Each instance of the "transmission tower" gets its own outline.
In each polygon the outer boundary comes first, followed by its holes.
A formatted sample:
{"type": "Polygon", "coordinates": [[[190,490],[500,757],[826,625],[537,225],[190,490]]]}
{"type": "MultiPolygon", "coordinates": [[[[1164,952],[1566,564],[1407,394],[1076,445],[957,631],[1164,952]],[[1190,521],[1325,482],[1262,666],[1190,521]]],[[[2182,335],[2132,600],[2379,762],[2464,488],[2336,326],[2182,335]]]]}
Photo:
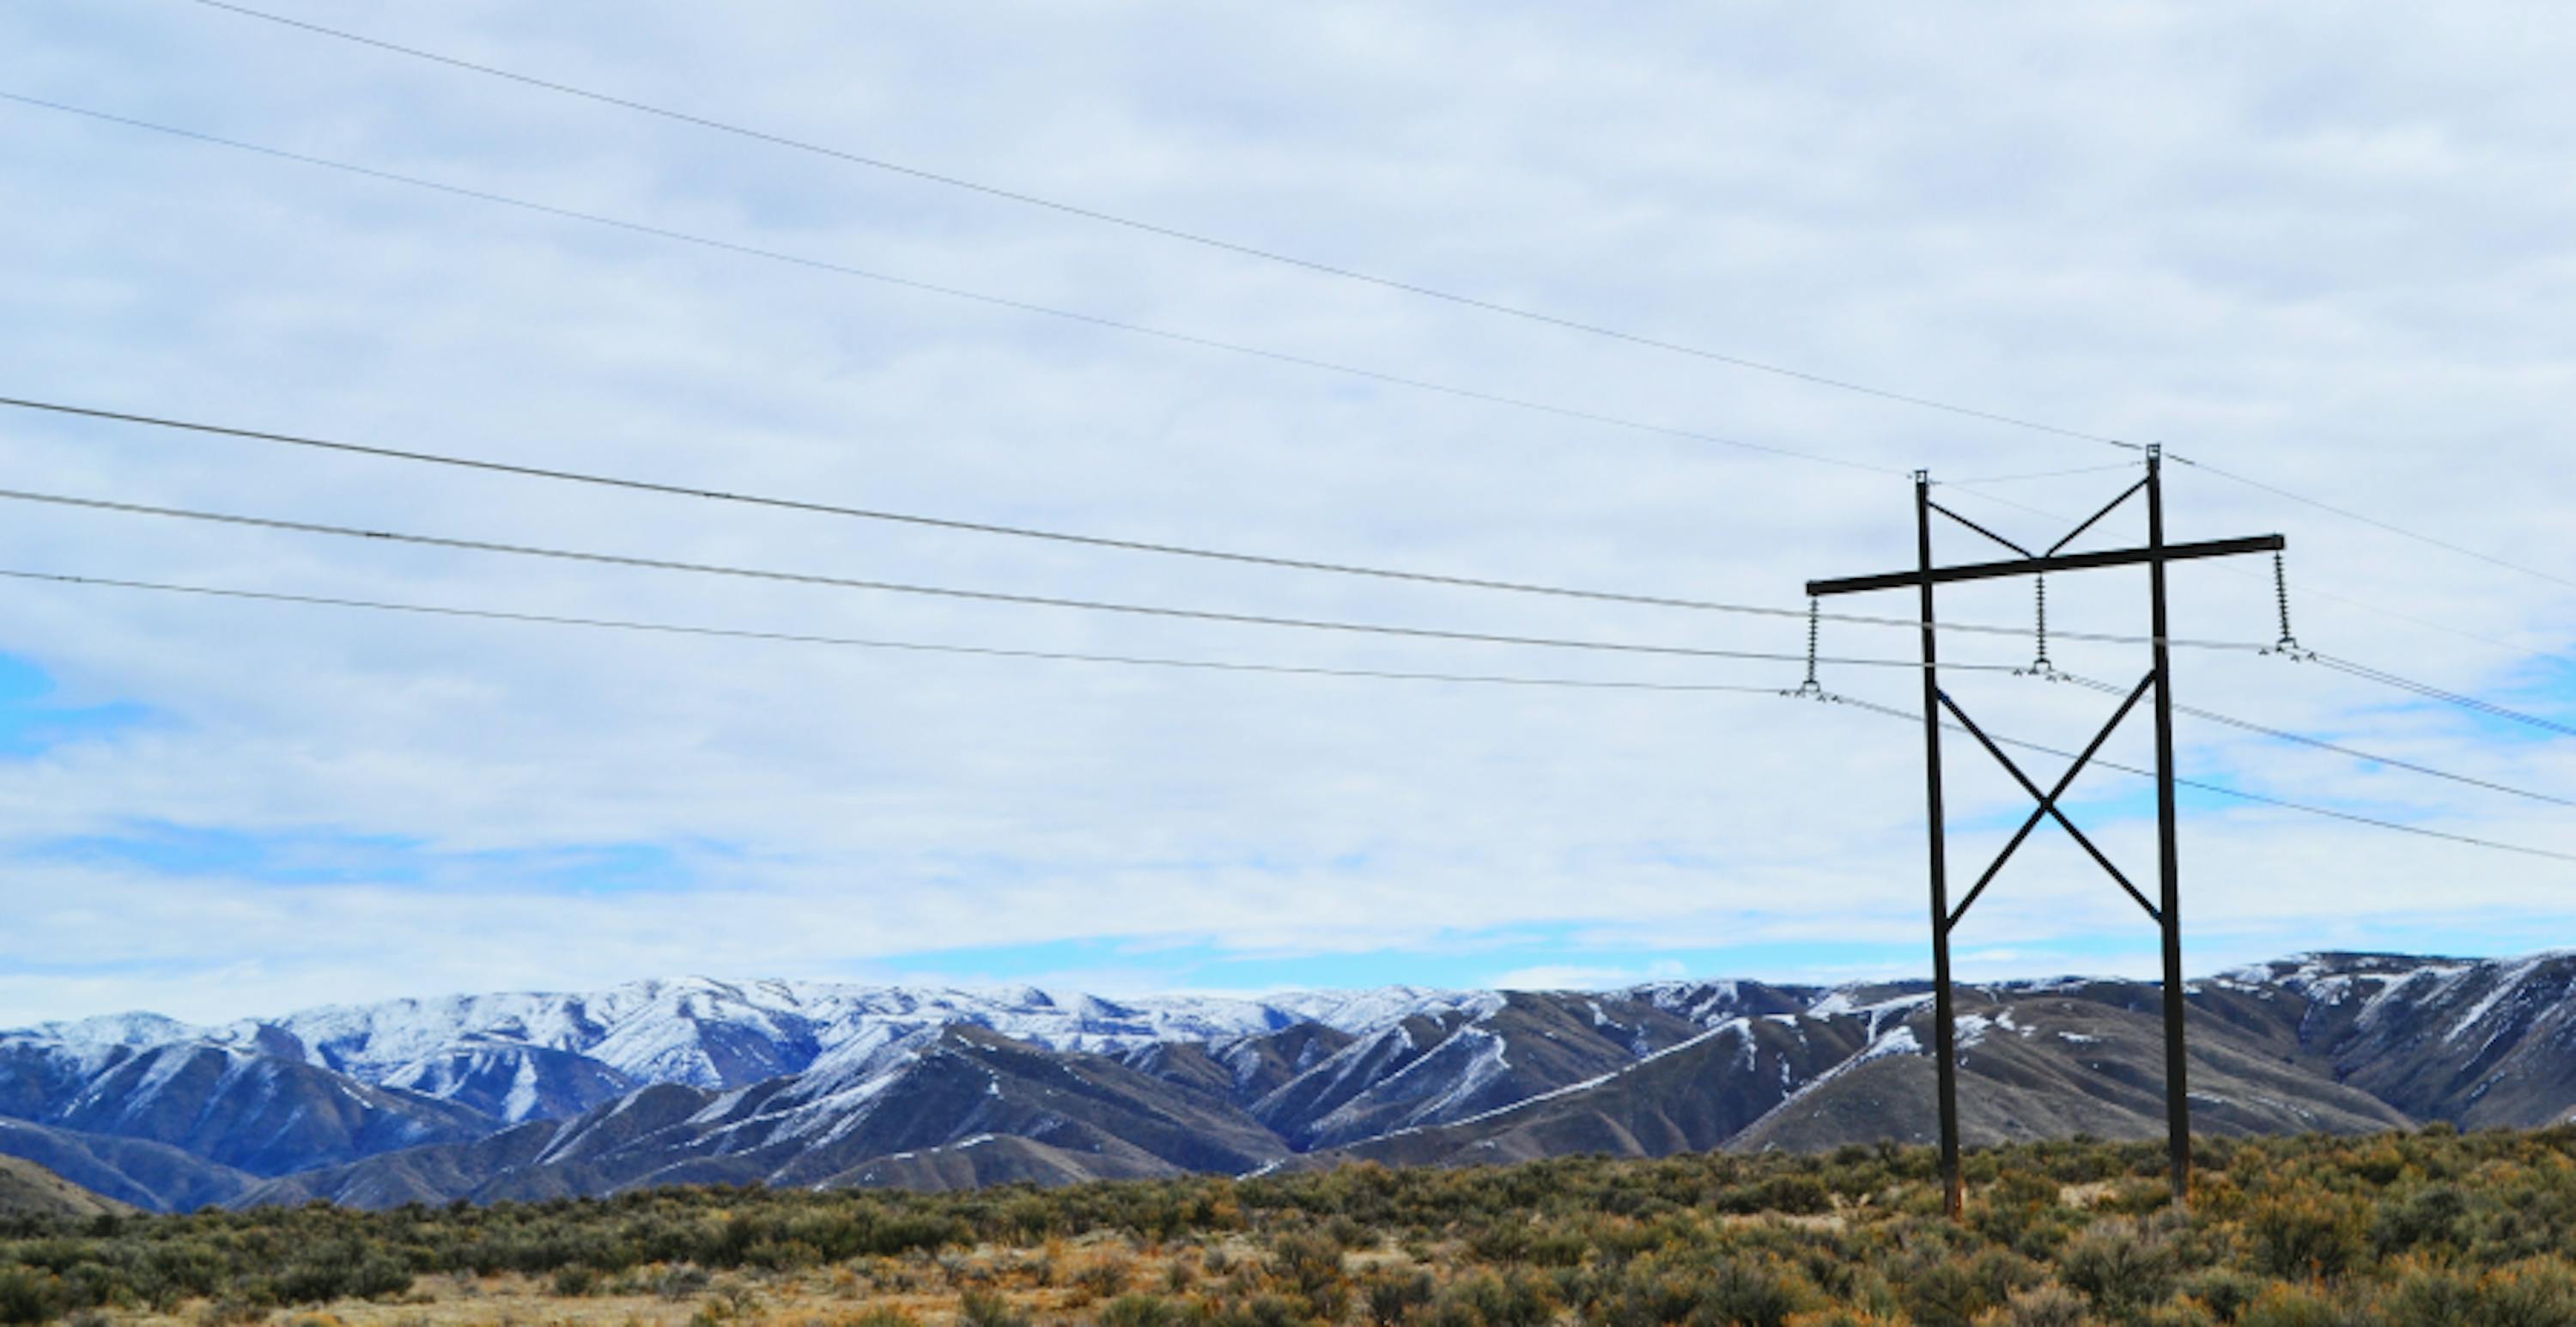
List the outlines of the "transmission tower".
{"type": "MultiPolygon", "coordinates": [[[[2172,1192],[2178,1205],[2189,1200],[2190,1134],[2186,1076],[2171,663],[2168,642],[2166,566],[2175,561],[2282,551],[2287,543],[2280,534],[2168,545],[2164,537],[2160,447],[2146,450],[2145,475],[2043,552],[2035,553],[1934,501],[1929,472],[1915,472],[1918,564],[1914,570],[1808,582],[1811,598],[1911,587],[1918,591],[1929,835],[1937,1082],[1945,1210],[1956,1220],[1963,1212],[1950,934],[2041,821],[2052,819],[2157,923],[2161,934],[2167,1118],[2172,1192]],[[2043,791],[1939,685],[1934,588],[1941,584],[2145,564],[2150,581],[2151,668],[2051,789],[2043,791]],[[2158,894],[2151,901],[2063,811],[2058,803],[2086,765],[2143,700],[2152,693],[2158,816],[2158,894]],[[1943,802],[1942,737],[1945,711],[2036,801],[2036,807],[1954,909],[1950,906],[1943,802]],[[2142,491],[2145,499],[2146,544],[2124,550],[2068,553],[2063,549],[2142,491]],[[1936,513],[2020,555],[2008,561],[1934,566],[1932,533],[1936,513]]],[[[2044,642],[2037,667],[2047,667],[2044,642]]]]}

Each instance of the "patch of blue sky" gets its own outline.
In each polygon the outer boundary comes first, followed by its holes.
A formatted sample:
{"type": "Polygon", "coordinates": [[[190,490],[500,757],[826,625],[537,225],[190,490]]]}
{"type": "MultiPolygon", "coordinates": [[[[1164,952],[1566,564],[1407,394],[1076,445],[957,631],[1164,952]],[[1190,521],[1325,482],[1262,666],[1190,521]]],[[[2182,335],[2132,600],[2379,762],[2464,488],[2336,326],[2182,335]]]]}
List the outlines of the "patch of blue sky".
{"type": "MultiPolygon", "coordinates": [[[[2090,833],[2092,826],[2126,820],[2154,818],[2157,811],[2153,782],[2117,771],[2104,770],[2098,773],[2089,771],[2059,804],[2062,810],[2090,833]],[[2089,791],[2083,786],[2086,780],[2101,780],[2104,791],[2089,791]]],[[[2018,828],[2037,806],[2035,798],[2026,804],[2008,803],[1994,811],[1952,816],[1949,823],[1952,833],[1998,832],[2007,833],[2018,828]]],[[[2054,773],[2043,787],[2054,784],[2054,773]]]]}
{"type": "Polygon", "coordinates": [[[2301,942],[2282,952],[2341,951],[2381,952],[2465,958],[2513,957],[2563,947],[2568,937],[2576,935],[2576,901],[2565,911],[2481,909],[2473,918],[2446,913],[2377,918],[2366,924],[2325,922],[2301,942]]]}
{"type": "MultiPolygon", "coordinates": [[[[1059,993],[1131,994],[1181,990],[1244,994],[1395,986],[1474,990],[1506,985],[1607,989],[1667,978],[1764,980],[1784,984],[1928,980],[1929,940],[1787,940],[1659,948],[1618,938],[1632,933],[1567,925],[1445,934],[1425,943],[1383,949],[1247,952],[1200,940],[1100,938],[919,952],[854,964],[836,975],[846,979],[972,987],[1031,985],[1059,993]]],[[[2482,924],[2450,923],[2347,930],[2199,933],[2186,939],[2186,969],[2198,978],[2235,964],[2309,951],[2347,949],[2492,957],[2526,953],[2538,935],[2564,933],[2569,917],[2551,914],[2482,924]]],[[[2151,976],[2159,944],[2154,929],[2142,919],[2135,929],[1981,940],[1970,927],[1953,942],[1964,980],[2116,974],[2151,976]]]]}
{"type": "Polygon", "coordinates": [[[0,759],[30,759],[66,745],[110,737],[135,729],[153,718],[149,708],[127,701],[90,705],[67,705],[58,700],[59,688],[54,676],[22,655],[0,654],[0,759]]]}
{"type": "MultiPolygon", "coordinates": [[[[2464,691],[2469,697],[2566,725],[2576,726],[2576,665],[2551,656],[2531,656],[2517,663],[2499,688],[2464,691]]],[[[2355,715],[2427,716],[2446,723],[2463,734],[2485,742],[2525,745],[2576,740],[2522,721],[2489,714],[2431,698],[2412,696],[2393,690],[2377,703],[2356,706],[2355,715]]],[[[2373,726],[2364,722],[2344,725],[2346,735],[2335,739],[2366,747],[2373,726]]]]}
{"type": "MultiPolygon", "coordinates": [[[[1664,978],[1733,978],[1798,983],[1921,976],[1929,969],[1928,941],[1796,940],[1659,948],[1588,936],[1586,926],[1566,925],[1450,933],[1407,947],[1360,951],[1246,952],[1209,943],[1103,938],[911,953],[862,965],[851,973],[864,979],[977,986],[1027,984],[1060,991],[1195,990],[1237,992],[1373,988],[1394,985],[1477,990],[1522,973],[1567,978],[1542,984],[1604,989],[1664,978]]],[[[2027,975],[2063,975],[2096,964],[2155,952],[2153,931],[2138,935],[2074,936],[2012,946],[2053,968],[2027,975]]]]}
{"type": "Polygon", "coordinates": [[[737,855],[724,845],[698,842],[580,844],[504,850],[443,851],[417,837],[320,829],[257,831],[144,822],[109,832],[41,841],[18,849],[24,859],[137,869],[170,876],[212,878],[268,886],[383,885],[425,888],[485,889],[498,885],[564,895],[675,892],[703,887],[707,862],[737,855]]]}

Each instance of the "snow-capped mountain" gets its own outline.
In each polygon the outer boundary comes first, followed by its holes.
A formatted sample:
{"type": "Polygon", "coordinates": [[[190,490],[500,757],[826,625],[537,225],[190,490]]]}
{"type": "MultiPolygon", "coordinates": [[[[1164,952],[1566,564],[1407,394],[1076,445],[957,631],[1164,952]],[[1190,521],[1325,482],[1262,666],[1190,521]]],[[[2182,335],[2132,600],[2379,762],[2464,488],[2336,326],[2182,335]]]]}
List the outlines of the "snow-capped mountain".
{"type": "MultiPolygon", "coordinates": [[[[1611,992],[1447,992],[1405,988],[1265,997],[1114,1000],[1058,993],[679,979],[578,994],[498,994],[326,1008],[205,1028],[140,1013],[0,1033],[0,1152],[80,1168],[92,1184],[153,1207],[325,1197],[363,1203],[609,1192],[634,1185],[696,1181],[947,1186],[1317,1165],[1354,1157],[1441,1164],[1599,1150],[1648,1154],[1709,1147],[1808,1147],[1929,1133],[1929,1007],[1921,985],[1771,986],[1748,982],[1662,982],[1611,992]]],[[[2576,1106],[2576,952],[2500,962],[2311,954],[2191,983],[2195,1123],[2216,1132],[2550,1123],[2576,1106]]],[[[2152,984],[2067,979],[1987,985],[1962,992],[1963,1103],[1971,1139],[2161,1132],[2159,1000],[2152,984]]]]}
{"type": "Polygon", "coordinates": [[[598,993],[457,996],[310,1009],[278,1017],[201,1028],[140,1012],[0,1034],[0,1046],[44,1043],[91,1065],[123,1051],[188,1044],[283,1057],[377,1084],[444,1098],[468,1096],[483,1110],[511,1122],[566,1113],[651,1082],[725,1089],[834,1064],[859,1064],[951,1025],[968,1024],[1049,1049],[1111,1054],[1174,1042],[1211,1042],[1272,1032],[1306,1022],[1362,1034],[1415,1017],[1482,1009],[1500,999],[1491,992],[1450,993],[1407,988],[1289,995],[1260,1000],[1176,996],[1124,1001],[1036,990],[960,990],[781,981],[741,983],[687,978],[636,982],[598,993]]]}

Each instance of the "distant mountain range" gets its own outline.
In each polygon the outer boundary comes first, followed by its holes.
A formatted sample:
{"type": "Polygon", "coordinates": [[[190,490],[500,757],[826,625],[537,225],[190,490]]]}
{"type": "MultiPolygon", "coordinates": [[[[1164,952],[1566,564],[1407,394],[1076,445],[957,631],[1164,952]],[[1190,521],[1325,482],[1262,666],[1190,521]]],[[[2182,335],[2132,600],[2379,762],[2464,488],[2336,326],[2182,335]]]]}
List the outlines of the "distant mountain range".
{"type": "MultiPolygon", "coordinates": [[[[473,996],[329,1008],[208,1028],[139,1013],[0,1033],[0,1156],[22,1157],[109,1198],[155,1210],[329,1199],[358,1206],[610,1193],[635,1186],[696,1182],[932,1188],[1328,1166],[1352,1159],[1447,1165],[1585,1152],[1644,1156],[1703,1149],[1803,1149],[1932,1135],[1929,997],[1922,983],[1782,987],[1750,982],[1662,982],[1608,992],[1444,992],[1403,988],[1248,1000],[1087,996],[690,979],[641,982],[594,994],[473,996]]],[[[2352,953],[2301,956],[2189,983],[2195,1128],[2214,1133],[2545,1124],[2576,1116],[2576,951],[2489,962],[2352,953]]],[[[2066,978],[1962,989],[1962,1112],[1971,1143],[2060,1135],[2161,1136],[2163,1081],[2155,984],[2066,978]]]]}

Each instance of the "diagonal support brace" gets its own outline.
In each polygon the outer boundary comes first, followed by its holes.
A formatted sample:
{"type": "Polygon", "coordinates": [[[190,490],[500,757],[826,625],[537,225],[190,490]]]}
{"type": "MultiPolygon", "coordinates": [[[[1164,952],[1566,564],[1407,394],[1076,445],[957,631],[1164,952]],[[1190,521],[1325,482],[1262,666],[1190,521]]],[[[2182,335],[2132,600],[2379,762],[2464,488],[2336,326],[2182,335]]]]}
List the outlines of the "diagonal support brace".
{"type": "MultiPolygon", "coordinates": [[[[2061,780],[2056,791],[2046,793],[1945,693],[1940,693],[1939,702],[2039,804],[2030,821],[2005,850],[2006,858],[2016,849],[2042,816],[2053,818],[2148,915],[2161,925],[2162,913],[2057,805],[2056,800],[2155,683],[2156,677],[2151,673],[2129,696],[2061,780]]],[[[2003,864],[2000,859],[1949,918],[1953,926],[2003,864]]]]}
{"type": "Polygon", "coordinates": [[[2151,673],[2118,707],[2112,716],[2066,770],[2054,788],[2050,790],[1947,919],[1946,928],[1955,928],[1971,906],[2041,822],[2056,811],[2057,804],[2090,761],[2124,721],[2153,685],[2154,678],[2151,673]]]}
{"type": "Polygon", "coordinates": [[[2034,556],[2029,549],[1958,513],[1937,502],[1926,501],[1931,510],[1988,539],[2027,558],[2034,556]]]}
{"type": "Polygon", "coordinates": [[[2089,517],[2050,547],[2046,555],[2054,556],[2086,531],[2147,486],[2147,480],[2142,478],[2089,517]]]}

